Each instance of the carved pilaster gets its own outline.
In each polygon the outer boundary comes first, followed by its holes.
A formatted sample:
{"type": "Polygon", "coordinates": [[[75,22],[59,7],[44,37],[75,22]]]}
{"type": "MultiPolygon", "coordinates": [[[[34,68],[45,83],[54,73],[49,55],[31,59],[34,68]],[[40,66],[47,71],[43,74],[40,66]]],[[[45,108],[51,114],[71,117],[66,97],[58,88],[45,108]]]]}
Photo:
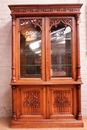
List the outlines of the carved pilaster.
{"type": "Polygon", "coordinates": [[[76,16],[76,25],[77,37],[76,42],[77,40],[77,81],[80,81],[81,83],[81,76],[80,67],[81,69],[80,62],[80,39],[79,35],[80,37],[79,30],[79,23],[80,15],[78,13],[76,16]]]}
{"type": "Polygon", "coordinates": [[[81,85],[77,85],[77,119],[80,120],[82,119],[81,110],[81,85]]]}
{"type": "Polygon", "coordinates": [[[16,82],[16,74],[15,70],[16,72],[15,68],[16,70],[15,63],[16,65],[15,60],[15,19],[16,19],[15,15],[12,15],[12,82],[16,82]]]}

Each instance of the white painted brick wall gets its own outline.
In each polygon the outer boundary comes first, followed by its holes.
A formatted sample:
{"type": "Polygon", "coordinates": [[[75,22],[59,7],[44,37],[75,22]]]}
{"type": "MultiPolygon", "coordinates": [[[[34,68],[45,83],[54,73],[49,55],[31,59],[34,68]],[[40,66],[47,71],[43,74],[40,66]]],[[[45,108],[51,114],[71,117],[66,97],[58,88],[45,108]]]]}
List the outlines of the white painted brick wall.
{"type": "Polygon", "coordinates": [[[0,117],[5,116],[10,116],[11,114],[12,109],[11,104],[11,88],[9,84],[10,83],[11,75],[11,20],[10,11],[8,7],[9,4],[48,4],[69,3],[83,3],[83,6],[81,10],[81,15],[80,32],[80,40],[81,60],[81,71],[83,84],[82,87],[82,93],[81,91],[82,97],[82,114],[87,116],[87,56],[86,52],[87,48],[87,0],[71,0],[73,1],[67,0],[16,0],[0,0],[0,117]]]}

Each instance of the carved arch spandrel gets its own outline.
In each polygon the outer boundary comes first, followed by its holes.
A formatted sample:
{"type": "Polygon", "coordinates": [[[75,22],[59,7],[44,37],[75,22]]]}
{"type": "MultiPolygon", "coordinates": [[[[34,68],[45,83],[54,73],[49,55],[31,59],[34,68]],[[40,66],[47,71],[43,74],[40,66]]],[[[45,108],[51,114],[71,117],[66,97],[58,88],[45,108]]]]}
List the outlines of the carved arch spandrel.
{"type": "Polygon", "coordinates": [[[21,26],[25,26],[29,24],[35,25],[34,26],[36,29],[37,25],[42,31],[42,19],[20,19],[19,24],[20,28],[21,26]]]}
{"type": "Polygon", "coordinates": [[[50,31],[53,26],[57,27],[57,25],[61,23],[65,25],[66,26],[70,26],[70,27],[72,31],[72,18],[50,18],[49,21],[50,27],[50,31]]]}

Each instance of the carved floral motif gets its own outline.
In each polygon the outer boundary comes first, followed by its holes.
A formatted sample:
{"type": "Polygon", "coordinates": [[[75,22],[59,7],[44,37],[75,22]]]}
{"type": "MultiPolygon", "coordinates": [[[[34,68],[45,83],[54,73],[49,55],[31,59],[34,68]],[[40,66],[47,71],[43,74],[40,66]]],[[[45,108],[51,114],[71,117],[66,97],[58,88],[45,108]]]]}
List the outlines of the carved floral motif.
{"type": "Polygon", "coordinates": [[[57,107],[61,107],[59,106],[64,107],[65,106],[66,107],[70,107],[71,103],[69,98],[68,97],[69,93],[70,95],[70,91],[68,90],[56,90],[58,91],[54,91],[55,97],[54,102],[54,106],[57,107]]]}
{"type": "Polygon", "coordinates": [[[39,96],[39,91],[33,91],[35,92],[31,91],[26,91],[28,92],[23,92],[27,95],[26,96],[23,103],[23,107],[27,107],[25,108],[32,107],[40,107],[40,103],[38,97],[36,95],[38,94],[39,96]]]}
{"type": "Polygon", "coordinates": [[[62,98],[57,96],[55,99],[55,103],[56,107],[59,106],[70,106],[70,103],[67,97],[62,97],[62,98]]]}

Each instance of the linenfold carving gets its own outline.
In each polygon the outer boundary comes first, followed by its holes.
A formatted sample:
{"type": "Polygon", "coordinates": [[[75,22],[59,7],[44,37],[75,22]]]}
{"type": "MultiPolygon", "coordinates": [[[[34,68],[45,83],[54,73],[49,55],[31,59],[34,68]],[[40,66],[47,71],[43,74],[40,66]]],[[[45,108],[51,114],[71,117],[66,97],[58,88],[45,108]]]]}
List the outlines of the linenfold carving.
{"type": "Polygon", "coordinates": [[[23,103],[23,107],[27,108],[32,107],[40,107],[40,103],[38,97],[35,95],[39,95],[41,93],[38,91],[24,91],[24,93],[26,96],[23,103]]]}

